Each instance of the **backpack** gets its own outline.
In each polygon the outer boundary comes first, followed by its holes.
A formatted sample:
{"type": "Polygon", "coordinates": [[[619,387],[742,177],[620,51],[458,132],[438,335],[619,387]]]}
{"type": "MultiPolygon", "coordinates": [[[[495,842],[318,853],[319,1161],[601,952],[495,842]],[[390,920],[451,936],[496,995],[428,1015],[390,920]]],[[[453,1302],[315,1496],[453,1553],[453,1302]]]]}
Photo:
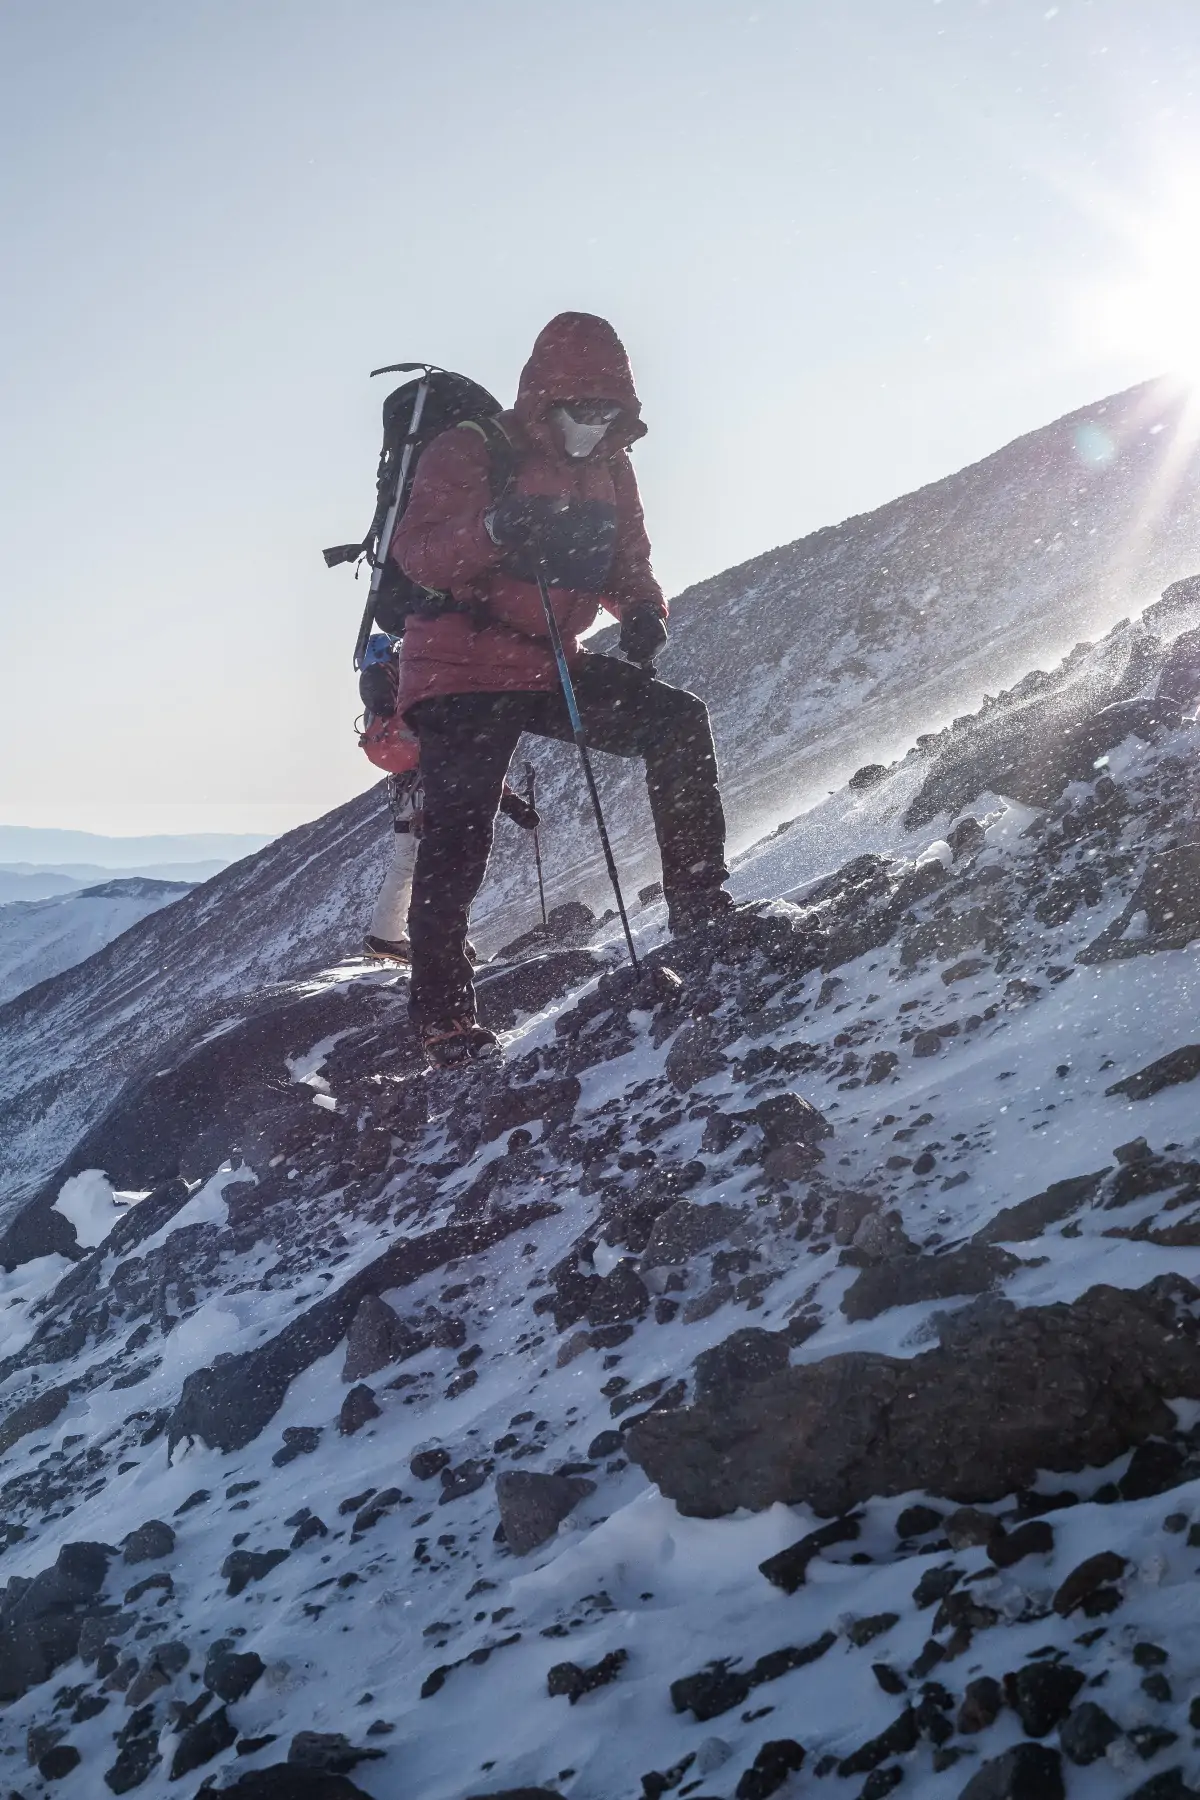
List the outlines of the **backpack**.
{"type": "Polygon", "coordinates": [[[388,635],[379,633],[369,636],[363,654],[358,690],[365,708],[358,743],[372,764],[390,774],[404,774],[418,767],[420,741],[397,710],[399,642],[388,635]]]}
{"type": "Polygon", "coordinates": [[[408,578],[388,554],[391,537],[408,501],[420,455],[432,440],[454,426],[464,425],[476,429],[487,443],[491,465],[493,494],[498,498],[508,484],[515,467],[515,453],[497,419],[502,406],[487,390],[464,376],[422,364],[404,364],[371,372],[375,374],[423,369],[423,374],[390,392],[383,404],[383,441],[376,473],[376,508],[367,532],[360,543],[328,547],[323,553],[327,567],[368,558],[372,572],[372,588],[356,647],[355,666],[361,668],[372,625],[396,640],[403,635],[408,616],[460,609],[450,596],[420,587],[408,578]],[[425,396],[416,432],[411,425],[421,388],[425,396]],[[404,468],[405,449],[410,443],[413,450],[404,468]]]}

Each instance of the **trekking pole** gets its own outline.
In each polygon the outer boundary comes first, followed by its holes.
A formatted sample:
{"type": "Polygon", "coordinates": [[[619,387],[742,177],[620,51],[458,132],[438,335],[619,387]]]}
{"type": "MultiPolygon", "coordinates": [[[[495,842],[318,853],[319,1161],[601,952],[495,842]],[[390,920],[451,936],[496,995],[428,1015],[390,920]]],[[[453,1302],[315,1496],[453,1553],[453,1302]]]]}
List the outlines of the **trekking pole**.
{"type": "Polygon", "coordinates": [[[420,368],[423,372],[414,399],[413,409],[393,493],[373,552],[371,580],[354,654],[354,669],[361,670],[364,651],[372,629],[376,599],[385,570],[392,536],[405,492],[415,444],[435,366],[420,364],[398,364],[372,371],[372,375],[395,372],[409,372],[420,368]]]}
{"type": "MultiPolygon", "coordinates": [[[[544,928],[548,925],[548,921],[545,897],[542,861],[540,847],[540,826],[534,825],[533,836],[542,922],[544,928]]],[[[536,778],[533,763],[526,763],[526,784],[528,805],[536,812],[536,778]]]]}
{"type": "Polygon", "coordinates": [[[544,564],[539,564],[536,579],[575,743],[579,753],[618,910],[633,971],[640,972],[617,870],[592,769],[576,698],[557,621],[553,612],[544,564]]]}

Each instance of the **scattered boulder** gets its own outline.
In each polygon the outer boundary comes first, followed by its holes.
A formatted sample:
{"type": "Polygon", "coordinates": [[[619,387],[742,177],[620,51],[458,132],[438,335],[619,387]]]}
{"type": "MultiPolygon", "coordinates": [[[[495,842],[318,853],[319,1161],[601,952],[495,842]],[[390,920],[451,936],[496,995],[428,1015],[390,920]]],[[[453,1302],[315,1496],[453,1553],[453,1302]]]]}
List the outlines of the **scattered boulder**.
{"type": "Polygon", "coordinates": [[[123,1555],[125,1563],[134,1564],[149,1560],[157,1560],[171,1555],[175,1549],[176,1536],[172,1527],[161,1521],[152,1519],[146,1522],[128,1535],[123,1541],[123,1555]]]}
{"type": "Polygon", "coordinates": [[[306,1730],[296,1733],[289,1746],[287,1766],[338,1774],[347,1774],[358,1762],[380,1759],[387,1753],[377,1749],[356,1747],[341,1733],[327,1733],[306,1730]]]}
{"type": "Polygon", "coordinates": [[[261,1580],[276,1566],[288,1557],[289,1551],[283,1547],[263,1552],[248,1551],[240,1548],[231,1552],[221,1565],[220,1574],[227,1582],[227,1592],[232,1598],[240,1594],[251,1581],[261,1580]]]}
{"type": "Polygon", "coordinates": [[[514,1555],[525,1555],[552,1537],[560,1524],[580,1501],[595,1491],[596,1483],[582,1476],[559,1476],[533,1471],[504,1470],[496,1478],[496,1493],[505,1542],[514,1555]]]}
{"type": "Polygon", "coordinates": [[[765,1742],[756,1754],[753,1764],[740,1778],[735,1791],[735,1800],[767,1800],[781,1788],[792,1774],[803,1768],[806,1754],[804,1748],[794,1739],[778,1739],[765,1742]]]}
{"type": "Polygon", "coordinates": [[[422,1481],[430,1480],[450,1465],[453,1459],[451,1453],[443,1447],[432,1447],[415,1453],[410,1457],[409,1466],[410,1472],[415,1479],[422,1481]]]}
{"type": "Polygon", "coordinates": [[[688,1093],[698,1084],[723,1071],[728,1065],[720,1025],[707,1015],[685,1022],[675,1036],[665,1061],[664,1070],[667,1079],[679,1093],[688,1093]]]}
{"type": "Polygon", "coordinates": [[[1114,1551],[1103,1551],[1086,1559],[1071,1571],[1056,1591],[1053,1598],[1054,1611],[1065,1618],[1084,1605],[1101,1590],[1110,1587],[1119,1580],[1128,1566],[1128,1559],[1114,1551]]]}
{"type": "Polygon", "coordinates": [[[990,1676],[981,1676],[967,1683],[956,1719],[957,1730],[964,1735],[976,1734],[988,1728],[998,1716],[1004,1704],[1004,1693],[1000,1682],[990,1676]]]}
{"type": "Polygon", "coordinates": [[[407,1359],[425,1347],[426,1340],[417,1333],[377,1294],[366,1294],[358,1305],[348,1335],[345,1361],[341,1379],[347,1383],[355,1383],[395,1362],[407,1359]]]}
{"type": "Polygon", "coordinates": [[[1024,1201],[1000,1210],[972,1239],[973,1244],[984,1245],[1029,1241],[1038,1237],[1051,1225],[1057,1223],[1094,1199],[1109,1171],[1105,1169],[1054,1183],[1044,1191],[1024,1201]]]}
{"type": "Polygon", "coordinates": [[[1181,1047],[1156,1060],[1130,1076],[1104,1089],[1107,1096],[1120,1095],[1135,1101],[1150,1097],[1168,1087],[1194,1080],[1200,1073],[1200,1044],[1190,1044],[1181,1047]]]}
{"type": "Polygon", "coordinates": [[[1067,1663],[1040,1660],[1028,1663],[1005,1681],[1007,1697],[1028,1737],[1043,1738],[1067,1715],[1085,1679],[1082,1673],[1067,1663]]]}
{"type": "Polygon", "coordinates": [[[346,1395],[339,1412],[338,1421],[339,1434],[345,1436],[353,1435],[370,1421],[381,1416],[382,1411],[371,1388],[366,1383],[357,1383],[346,1395]]]}
{"type": "Polygon", "coordinates": [[[744,1507],[807,1503],[823,1514],[843,1514],[867,1498],[924,1488],[966,1503],[995,1499],[1035,1484],[1039,1470],[1103,1466],[1133,1444],[1174,1429],[1171,1399],[1200,1397],[1200,1342],[1190,1309],[1200,1298],[1193,1285],[1175,1276],[1159,1278],[1138,1291],[1095,1286],[1071,1304],[1020,1308],[992,1301],[952,1327],[938,1347],[907,1360],[859,1351],[789,1368],[713,1402],[645,1416],[626,1435],[627,1452],[688,1515],[714,1517],[744,1507]]]}
{"type": "Polygon", "coordinates": [[[37,1772],[44,1780],[51,1781],[61,1779],[78,1767],[82,1760],[81,1752],[73,1745],[68,1743],[61,1743],[48,1750],[37,1762],[37,1772]]]}
{"type": "Polygon", "coordinates": [[[958,1800],[1066,1800],[1059,1752],[1040,1744],[1023,1742],[983,1765],[962,1790],[958,1800]]]}
{"type": "Polygon", "coordinates": [[[610,1274],[600,1280],[591,1292],[586,1314],[586,1322],[593,1328],[616,1324],[641,1318],[650,1306],[650,1294],[630,1260],[624,1259],[615,1265],[610,1274]]]}
{"type": "Polygon", "coordinates": [[[856,1322],[876,1318],[881,1312],[899,1306],[951,1298],[957,1295],[976,1295],[995,1288],[1020,1264],[1017,1258],[1001,1249],[972,1243],[938,1256],[903,1255],[865,1267],[841,1299],[841,1309],[847,1318],[856,1322]]]}
{"type": "Polygon", "coordinates": [[[754,1109],[754,1119],[762,1131],[764,1147],[768,1150],[785,1145],[799,1145],[810,1148],[834,1135],[833,1127],[817,1108],[797,1094],[787,1091],[760,1101],[754,1109]]]}
{"type": "Polygon", "coordinates": [[[573,1707],[586,1693],[615,1681],[628,1659],[628,1652],[624,1649],[616,1649],[605,1656],[595,1665],[584,1667],[571,1662],[564,1662],[552,1666],[547,1673],[547,1692],[552,1697],[566,1696],[573,1707]]]}
{"type": "Polygon", "coordinates": [[[763,1380],[789,1366],[790,1344],[784,1333],[772,1333],[756,1327],[747,1327],[736,1331],[719,1343],[696,1357],[693,1367],[695,1396],[698,1403],[707,1404],[730,1395],[734,1389],[763,1380]]]}
{"type": "Polygon", "coordinates": [[[266,1670],[262,1657],[252,1651],[237,1653],[233,1647],[234,1639],[220,1639],[211,1646],[206,1659],[203,1675],[204,1685],[225,1703],[233,1704],[245,1697],[266,1670]]]}
{"type": "Polygon", "coordinates": [[[1121,1736],[1121,1730],[1103,1708],[1094,1702],[1086,1701],[1073,1709],[1061,1723],[1059,1730],[1059,1742],[1064,1755],[1073,1763],[1080,1766],[1087,1766],[1103,1757],[1109,1745],[1121,1736]]]}
{"type": "Polygon", "coordinates": [[[69,1400],[69,1388],[64,1385],[49,1388],[13,1409],[0,1425],[0,1455],[4,1455],[22,1438],[34,1432],[46,1429],[53,1424],[67,1407],[69,1400]]]}
{"type": "Polygon", "coordinates": [[[850,776],[848,785],[851,790],[857,792],[867,791],[885,779],[888,773],[887,766],[880,763],[871,763],[860,767],[850,776]]]}
{"type": "Polygon", "coordinates": [[[222,1787],[220,1794],[233,1796],[235,1800],[371,1800],[371,1796],[346,1776],[323,1770],[305,1768],[289,1762],[249,1771],[222,1787]]]}
{"type": "Polygon", "coordinates": [[[211,1760],[236,1742],[239,1731],[230,1719],[226,1709],[223,1705],[191,1725],[181,1733],[170,1767],[169,1780],[175,1781],[211,1760]]]}
{"type": "MultiPolygon", "coordinates": [[[[808,1565],[816,1555],[839,1543],[856,1540],[860,1536],[863,1514],[856,1513],[834,1521],[807,1534],[795,1543],[767,1559],[759,1565],[760,1572],[775,1586],[789,1594],[793,1593],[805,1582],[808,1565]]],[[[895,1623],[895,1615],[884,1615],[895,1623]]]]}
{"type": "Polygon", "coordinates": [[[655,1220],[641,1262],[642,1270],[681,1265],[726,1238],[745,1220],[743,1210],[718,1201],[702,1205],[681,1199],[668,1206],[655,1220]]]}
{"type": "Polygon", "coordinates": [[[285,1466],[302,1455],[314,1453],[319,1446],[322,1428],[310,1426],[284,1427],[282,1435],[284,1441],[282,1447],[272,1455],[272,1464],[277,1467],[285,1466]]]}

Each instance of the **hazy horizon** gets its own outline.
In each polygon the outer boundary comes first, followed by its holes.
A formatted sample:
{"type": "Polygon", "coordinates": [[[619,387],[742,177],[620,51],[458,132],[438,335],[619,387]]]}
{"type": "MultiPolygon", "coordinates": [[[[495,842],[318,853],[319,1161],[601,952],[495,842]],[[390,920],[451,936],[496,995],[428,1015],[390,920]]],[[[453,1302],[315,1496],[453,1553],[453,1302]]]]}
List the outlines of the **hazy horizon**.
{"type": "Polygon", "coordinates": [[[1200,31],[1195,0],[1011,0],[1003,9],[969,0],[849,0],[833,12],[817,0],[616,0],[596,11],[541,0],[347,1],[200,0],[185,10],[142,0],[59,0],[0,14],[0,210],[11,271],[0,304],[7,354],[0,372],[0,819],[132,836],[220,831],[270,836],[345,800],[376,779],[355,745],[351,649],[363,591],[346,570],[325,571],[319,547],[356,536],[369,518],[383,384],[366,378],[376,364],[424,356],[475,375],[507,401],[540,324],[566,305],[605,313],[628,342],[651,433],[635,455],[657,567],[668,593],[953,472],[1061,415],[1172,367],[1200,373],[1192,306],[1197,250],[1195,87],[1200,31]]]}

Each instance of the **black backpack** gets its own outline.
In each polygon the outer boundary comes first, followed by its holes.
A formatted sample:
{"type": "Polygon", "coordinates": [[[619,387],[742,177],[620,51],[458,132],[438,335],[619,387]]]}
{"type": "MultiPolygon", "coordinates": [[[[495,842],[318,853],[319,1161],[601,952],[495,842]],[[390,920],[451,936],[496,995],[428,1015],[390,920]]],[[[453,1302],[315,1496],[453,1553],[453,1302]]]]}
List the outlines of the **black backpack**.
{"type": "Polygon", "coordinates": [[[383,439],[376,475],[376,508],[367,532],[361,542],[328,547],[322,554],[328,567],[367,558],[372,572],[372,584],[356,647],[355,666],[361,666],[362,654],[373,626],[395,638],[402,637],[408,617],[460,609],[450,596],[422,588],[408,578],[388,555],[390,537],[407,504],[420,455],[432,440],[457,425],[476,428],[488,444],[493,495],[498,498],[512,477],[516,455],[497,418],[501,404],[483,387],[462,375],[421,364],[403,364],[375,370],[372,375],[421,369],[422,374],[390,392],[382,407],[383,439]],[[416,431],[412,427],[414,410],[422,386],[426,395],[416,431]],[[387,542],[383,534],[395,502],[395,509],[387,542]],[[406,447],[413,446],[406,470],[403,466],[406,447]]]}

